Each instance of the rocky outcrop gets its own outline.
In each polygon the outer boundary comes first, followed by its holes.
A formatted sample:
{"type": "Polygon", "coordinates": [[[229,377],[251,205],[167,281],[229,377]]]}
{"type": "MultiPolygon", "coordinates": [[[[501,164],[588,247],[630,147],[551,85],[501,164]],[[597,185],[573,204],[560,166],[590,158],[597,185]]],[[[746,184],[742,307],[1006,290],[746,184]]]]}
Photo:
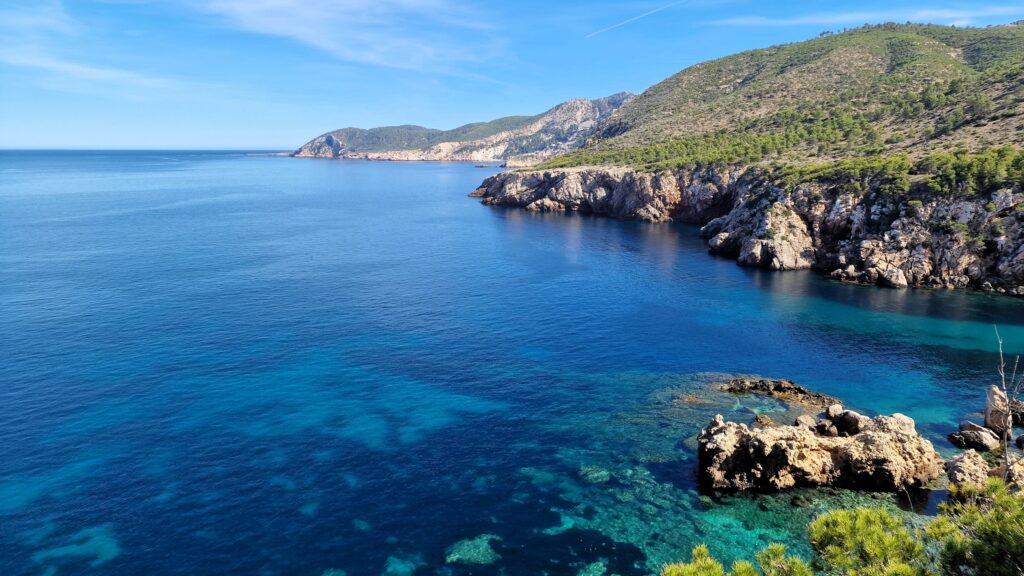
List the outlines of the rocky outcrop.
{"type": "Polygon", "coordinates": [[[899,288],[915,286],[982,289],[1024,296],[1024,194],[1008,190],[977,197],[940,196],[918,189],[900,195],[872,189],[857,193],[844,186],[804,183],[785,189],[771,182],[761,168],[724,169],[704,168],[642,173],[619,167],[589,167],[541,171],[507,172],[490,177],[472,194],[485,204],[518,207],[536,211],[577,212],[654,222],[677,221],[702,226],[701,235],[708,240],[709,253],[735,258],[740,265],[779,270],[815,268],[841,280],[899,288]]]}
{"type": "Polygon", "coordinates": [[[942,472],[942,460],[929,442],[916,432],[913,420],[900,414],[880,416],[862,423],[858,432],[848,436],[826,436],[800,425],[750,429],[746,425],[725,421],[719,414],[698,436],[698,452],[702,484],[711,489],[772,491],[801,486],[833,486],[876,491],[891,491],[925,486],[942,472]]]}
{"type": "Polygon", "coordinates": [[[1004,436],[1012,431],[1013,418],[1012,418],[1010,402],[1005,391],[994,385],[988,387],[985,414],[985,426],[1000,436],[1004,436]]]}
{"type": "Polygon", "coordinates": [[[811,407],[824,408],[839,402],[836,398],[814,392],[789,380],[760,378],[756,377],[741,377],[732,379],[720,385],[719,389],[725,392],[741,394],[748,393],[771,396],[789,403],[793,403],[811,407]]]}
{"type": "Polygon", "coordinates": [[[973,450],[968,450],[951,458],[946,464],[946,471],[950,482],[954,484],[979,486],[984,485],[989,476],[990,466],[979,453],[973,450]]]}
{"type": "Polygon", "coordinates": [[[958,432],[951,433],[948,437],[951,443],[960,448],[966,448],[981,451],[990,451],[997,450],[1001,445],[1000,439],[992,430],[969,421],[964,421],[960,424],[958,432]]]}
{"type": "Polygon", "coordinates": [[[1024,401],[1014,399],[1009,401],[1009,405],[1013,425],[1018,426],[1024,426],[1024,401]]]}
{"type": "Polygon", "coordinates": [[[607,97],[593,100],[570,100],[534,117],[509,117],[486,123],[471,124],[447,131],[411,126],[387,127],[367,130],[347,128],[326,133],[306,143],[292,154],[296,157],[361,159],[401,161],[449,161],[506,162],[511,166],[528,166],[577,149],[584,144],[598,123],[608,118],[622,106],[634,98],[632,94],[624,92],[607,97]]]}

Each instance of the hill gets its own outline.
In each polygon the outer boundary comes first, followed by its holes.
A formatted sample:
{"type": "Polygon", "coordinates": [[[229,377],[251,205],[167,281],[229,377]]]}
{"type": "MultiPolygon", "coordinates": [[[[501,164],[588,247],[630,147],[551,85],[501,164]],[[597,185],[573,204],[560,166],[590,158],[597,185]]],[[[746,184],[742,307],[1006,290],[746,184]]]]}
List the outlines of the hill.
{"type": "Polygon", "coordinates": [[[595,100],[571,100],[540,114],[532,116],[510,116],[487,122],[471,123],[448,131],[409,125],[368,129],[346,128],[324,134],[303,145],[292,155],[300,157],[341,158],[359,158],[389,160],[452,160],[534,162],[573,150],[583,145],[598,123],[611,117],[614,112],[634,97],[628,93],[621,93],[595,100]]]}
{"type": "Polygon", "coordinates": [[[473,194],[489,205],[517,206],[536,211],[577,211],[653,221],[677,220],[699,225],[712,253],[735,258],[740,265],[778,270],[815,268],[841,280],[901,287],[976,288],[1024,297],[1024,26],[1017,24],[980,29],[911,24],[870,26],[794,44],[751,51],[693,66],[650,88],[596,128],[586,147],[543,163],[534,171],[501,173],[490,178],[473,194]]]}
{"type": "Polygon", "coordinates": [[[852,157],[905,152],[914,157],[956,148],[978,149],[991,145],[1024,143],[1024,26],[1012,25],[983,28],[957,28],[931,25],[885,24],[825,35],[813,40],[746,52],[692,66],[645,91],[615,116],[602,123],[584,149],[549,162],[546,167],[611,164],[650,169],[704,163],[747,164],[774,160],[793,163],[822,162],[852,157]]]}

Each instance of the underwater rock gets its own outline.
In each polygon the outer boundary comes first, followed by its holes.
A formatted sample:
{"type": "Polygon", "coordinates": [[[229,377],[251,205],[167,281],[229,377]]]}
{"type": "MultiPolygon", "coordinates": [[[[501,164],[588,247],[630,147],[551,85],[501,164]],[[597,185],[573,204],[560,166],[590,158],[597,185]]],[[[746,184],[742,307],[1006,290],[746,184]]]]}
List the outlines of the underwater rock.
{"type": "Polygon", "coordinates": [[[733,393],[747,393],[767,395],[781,400],[818,408],[822,408],[831,404],[839,403],[836,399],[825,395],[813,392],[789,380],[777,380],[753,377],[739,377],[731,380],[719,386],[722,391],[733,393]]]}
{"type": "Polygon", "coordinates": [[[1020,435],[1016,440],[1016,445],[1018,449],[1024,450],[1024,435],[1020,435]]]}
{"type": "Polygon", "coordinates": [[[490,534],[483,534],[474,538],[462,540],[454,544],[446,550],[446,562],[450,564],[459,564],[490,565],[502,558],[491,546],[491,540],[501,541],[500,537],[490,534]]]}
{"type": "Polygon", "coordinates": [[[755,424],[765,427],[773,426],[775,423],[769,416],[765,414],[757,414],[755,418],[755,424]]]}
{"type": "Polygon", "coordinates": [[[999,438],[993,431],[989,429],[969,421],[962,421],[958,432],[951,433],[948,437],[951,443],[960,448],[968,448],[980,451],[990,451],[998,449],[1001,444],[999,438]]]}
{"type": "Polygon", "coordinates": [[[942,462],[931,443],[917,433],[912,419],[900,414],[869,419],[859,433],[844,437],[823,436],[803,426],[779,426],[770,428],[750,429],[745,425],[727,421],[719,414],[698,436],[699,473],[703,485],[709,488],[727,490],[778,490],[799,486],[836,486],[862,490],[891,491],[924,486],[941,474],[942,462]]]}
{"type": "Polygon", "coordinates": [[[32,555],[32,561],[39,563],[55,560],[59,561],[66,558],[83,558],[90,559],[88,565],[94,569],[118,557],[121,553],[121,548],[111,528],[106,525],[82,529],[63,545],[53,548],[37,552],[32,555]]]}
{"type": "Polygon", "coordinates": [[[987,391],[987,396],[985,412],[985,427],[993,431],[1001,437],[1010,432],[1012,425],[1012,420],[1010,404],[1006,392],[992,384],[987,391]]]}
{"type": "Polygon", "coordinates": [[[579,472],[580,477],[585,481],[592,484],[604,483],[609,481],[611,477],[610,473],[607,469],[594,465],[584,465],[580,467],[579,472]]]}
{"type": "Polygon", "coordinates": [[[951,483],[961,485],[983,485],[987,480],[989,472],[989,465],[980,454],[973,449],[969,449],[949,460],[946,465],[946,472],[951,483]]]}
{"type": "Polygon", "coordinates": [[[337,569],[328,569],[322,572],[321,576],[347,576],[347,572],[345,570],[337,569]]]}
{"type": "Polygon", "coordinates": [[[607,572],[608,565],[606,560],[600,560],[586,566],[577,573],[577,576],[604,576],[607,572]]]}
{"type": "Polygon", "coordinates": [[[420,554],[415,555],[402,557],[394,556],[388,556],[383,574],[386,576],[410,576],[420,568],[427,565],[420,554]]]}

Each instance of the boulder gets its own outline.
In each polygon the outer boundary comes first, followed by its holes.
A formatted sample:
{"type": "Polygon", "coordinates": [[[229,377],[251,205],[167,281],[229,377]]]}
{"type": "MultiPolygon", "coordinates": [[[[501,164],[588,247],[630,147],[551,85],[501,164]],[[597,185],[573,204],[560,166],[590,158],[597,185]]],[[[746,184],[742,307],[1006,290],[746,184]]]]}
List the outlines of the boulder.
{"type": "Polygon", "coordinates": [[[991,430],[969,421],[965,421],[960,424],[960,430],[951,434],[948,437],[951,443],[960,448],[965,448],[974,449],[980,451],[990,451],[998,449],[1001,445],[999,437],[991,430]]]}
{"type": "Polygon", "coordinates": [[[860,433],[864,428],[870,424],[871,419],[856,412],[851,410],[846,410],[833,417],[831,421],[839,434],[848,436],[860,433]]]}
{"type": "Polygon", "coordinates": [[[988,477],[990,466],[979,453],[974,450],[967,450],[949,460],[946,465],[946,472],[951,483],[961,485],[984,485],[988,477]]]}
{"type": "Polygon", "coordinates": [[[880,416],[868,421],[859,433],[845,437],[824,436],[804,426],[779,426],[768,428],[751,429],[745,425],[726,421],[719,414],[698,436],[698,453],[702,485],[711,489],[772,491],[801,486],[830,486],[879,491],[893,491],[924,486],[936,478],[942,472],[942,460],[929,442],[916,432],[913,420],[900,414],[880,416]]]}
{"type": "Polygon", "coordinates": [[[985,426],[1001,437],[1010,432],[1012,428],[1012,420],[1010,403],[1006,393],[999,387],[993,385],[988,388],[985,415],[985,426]]]}
{"type": "Polygon", "coordinates": [[[838,403],[830,405],[826,408],[825,413],[828,419],[831,419],[836,417],[843,412],[843,406],[838,403]]]}
{"type": "Polygon", "coordinates": [[[1024,450],[1024,435],[1020,435],[1016,440],[1016,445],[1018,449],[1024,450]]]}
{"type": "Polygon", "coordinates": [[[814,418],[808,415],[800,415],[795,419],[794,426],[799,426],[811,429],[815,428],[817,424],[814,418]]]}

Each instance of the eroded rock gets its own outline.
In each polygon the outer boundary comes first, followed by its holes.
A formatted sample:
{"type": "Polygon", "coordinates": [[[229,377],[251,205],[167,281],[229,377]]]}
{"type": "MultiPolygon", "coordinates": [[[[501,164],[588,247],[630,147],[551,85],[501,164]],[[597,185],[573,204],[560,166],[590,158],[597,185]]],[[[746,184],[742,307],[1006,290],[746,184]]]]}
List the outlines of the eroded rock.
{"type": "Polygon", "coordinates": [[[942,470],[942,460],[929,442],[916,432],[913,420],[903,415],[897,414],[890,416],[880,416],[868,421],[859,433],[845,437],[824,436],[804,426],[778,426],[769,428],[751,429],[745,425],[726,421],[719,415],[698,436],[698,451],[702,484],[713,489],[736,490],[779,490],[799,486],[833,486],[867,490],[890,491],[924,486],[939,476],[942,470]]]}
{"type": "Polygon", "coordinates": [[[584,167],[532,172],[507,172],[488,178],[474,194],[487,204],[549,210],[588,212],[617,218],[656,221],[674,220],[702,226],[700,235],[707,240],[710,253],[736,259],[740,265],[777,270],[816,268],[840,280],[898,288],[910,286],[981,289],[1024,297],[1024,220],[1006,216],[1024,204],[1024,195],[1006,189],[971,198],[893,193],[871,188],[856,192],[842,186],[810,182],[783,189],[759,166],[724,169],[690,168],[652,173],[616,167],[584,167]]]}
{"type": "Polygon", "coordinates": [[[989,475],[990,466],[979,453],[974,450],[970,449],[949,460],[946,464],[946,472],[951,483],[961,485],[984,485],[989,475]]]}
{"type": "Polygon", "coordinates": [[[993,385],[988,388],[985,413],[985,427],[991,430],[1001,437],[1010,432],[1012,427],[1012,420],[1010,403],[1006,393],[999,387],[993,385]]]}

